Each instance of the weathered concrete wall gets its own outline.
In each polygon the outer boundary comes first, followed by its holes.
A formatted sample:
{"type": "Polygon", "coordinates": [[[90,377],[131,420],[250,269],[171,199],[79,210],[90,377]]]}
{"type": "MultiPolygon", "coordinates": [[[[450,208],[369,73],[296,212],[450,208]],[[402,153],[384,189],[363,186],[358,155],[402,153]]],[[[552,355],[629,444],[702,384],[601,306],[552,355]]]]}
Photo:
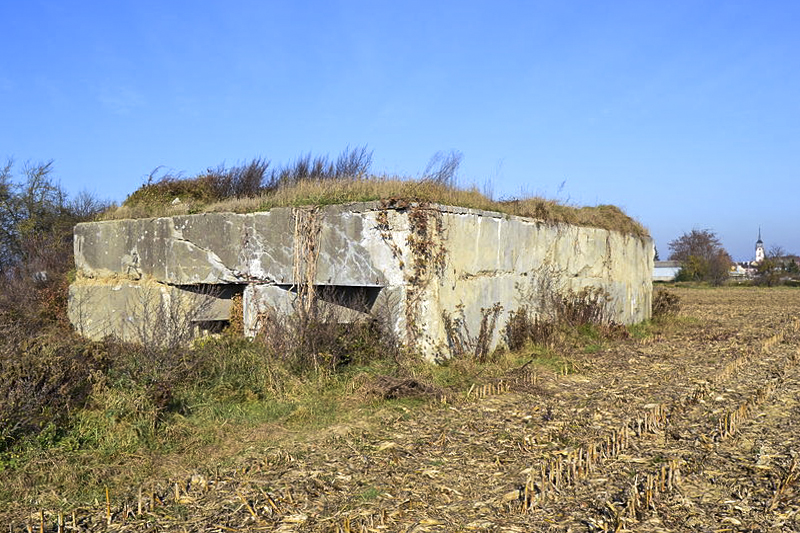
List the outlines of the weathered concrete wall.
{"type": "Polygon", "coordinates": [[[224,291],[194,291],[149,280],[130,280],[117,278],[97,280],[79,279],[69,287],[68,317],[80,334],[93,339],[101,339],[110,335],[127,342],[162,345],[174,345],[187,342],[197,333],[197,329],[203,324],[229,319],[232,301],[224,291]]]}
{"type": "MultiPolygon", "coordinates": [[[[293,210],[281,208],[267,212],[241,215],[228,213],[191,215],[173,217],[99,222],[80,224],[75,227],[75,258],[78,271],[86,277],[95,278],[123,276],[132,279],[153,279],[175,285],[263,282],[281,284],[294,284],[295,234],[307,229],[298,230],[293,210]]],[[[364,223],[374,224],[374,217],[367,216],[369,212],[349,211],[339,205],[324,209],[319,240],[320,246],[316,282],[332,285],[370,285],[383,286],[392,282],[385,275],[391,274],[392,266],[383,256],[385,251],[379,235],[369,227],[365,232],[364,223]]]]}
{"type": "MultiPolygon", "coordinates": [[[[208,214],[79,224],[75,230],[75,256],[79,279],[70,290],[70,316],[77,329],[94,338],[110,333],[128,339],[122,324],[137,323],[136,312],[121,313],[135,287],[156,283],[173,292],[200,286],[229,286],[241,288],[246,332],[256,334],[260,315],[271,309],[289,313],[296,301],[298,287],[313,286],[319,295],[328,294],[327,310],[338,310],[342,321],[352,321],[365,314],[382,315],[405,342],[413,344],[430,357],[449,355],[445,316],[463,318],[464,335],[477,336],[485,309],[501,305],[491,346],[500,342],[499,328],[505,324],[511,311],[531,302],[526,299],[548,278],[547,286],[567,290],[595,287],[608,293],[610,318],[627,324],[650,318],[653,245],[651,240],[599,229],[547,224],[536,220],[455,207],[414,205],[396,208],[373,202],[308,210],[284,208],[253,214],[208,214]],[[98,295],[101,304],[87,304],[92,294],[98,295]],[[90,322],[85,317],[87,307],[93,310],[90,322]],[[363,302],[351,306],[355,294],[363,302]],[[102,315],[116,317],[103,321],[102,315]]],[[[212,305],[216,319],[225,319],[225,297],[212,296],[224,302],[212,305]]]]}
{"type": "MultiPolygon", "coordinates": [[[[652,261],[652,244],[649,240],[600,229],[561,225],[550,225],[532,220],[489,213],[476,214],[467,210],[454,209],[443,214],[447,255],[446,266],[440,279],[428,287],[421,318],[426,325],[430,339],[442,339],[444,334],[443,312],[453,313],[458,306],[462,306],[470,336],[477,336],[483,311],[498,302],[503,308],[496,322],[501,326],[506,323],[510,312],[528,303],[541,286],[576,291],[590,286],[606,291],[610,299],[608,303],[611,318],[615,321],[628,324],[648,319],[651,311],[652,284],[650,277],[652,261]],[[542,276],[556,279],[541,281],[542,276]]],[[[497,343],[499,331],[495,331],[493,346],[497,343]]]]}

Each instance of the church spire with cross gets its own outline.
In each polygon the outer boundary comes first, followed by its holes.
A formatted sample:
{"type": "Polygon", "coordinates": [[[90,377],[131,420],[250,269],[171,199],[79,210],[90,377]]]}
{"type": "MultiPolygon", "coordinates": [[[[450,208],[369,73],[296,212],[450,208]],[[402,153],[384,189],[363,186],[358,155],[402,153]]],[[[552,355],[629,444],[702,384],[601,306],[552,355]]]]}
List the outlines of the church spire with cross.
{"type": "Polygon", "coordinates": [[[755,263],[761,263],[765,258],[765,254],[763,242],[761,238],[761,230],[759,226],[759,232],[755,247],[755,263]]]}

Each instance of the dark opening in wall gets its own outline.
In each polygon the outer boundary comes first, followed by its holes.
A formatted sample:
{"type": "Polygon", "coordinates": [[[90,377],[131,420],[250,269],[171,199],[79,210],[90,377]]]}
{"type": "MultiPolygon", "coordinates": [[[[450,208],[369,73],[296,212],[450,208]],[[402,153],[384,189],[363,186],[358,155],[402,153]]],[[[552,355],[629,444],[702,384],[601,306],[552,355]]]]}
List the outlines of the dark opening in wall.
{"type": "Polygon", "coordinates": [[[223,332],[225,328],[230,325],[230,320],[213,320],[209,321],[194,321],[193,325],[196,330],[195,336],[200,337],[210,335],[219,334],[223,332]]]}
{"type": "MultiPolygon", "coordinates": [[[[370,314],[377,299],[383,287],[379,286],[356,286],[334,285],[315,285],[314,288],[316,297],[320,300],[333,304],[348,308],[360,312],[370,314]]],[[[278,287],[293,293],[297,294],[297,287],[294,285],[278,285],[278,287]]]]}
{"type": "Polygon", "coordinates": [[[231,315],[234,297],[243,293],[245,285],[241,284],[213,285],[206,284],[202,285],[187,285],[179,287],[188,292],[196,294],[200,297],[198,305],[200,306],[195,316],[191,318],[192,327],[196,330],[194,336],[202,336],[220,333],[231,323],[231,315]]]}
{"type": "Polygon", "coordinates": [[[196,285],[180,285],[179,288],[186,291],[195,293],[199,295],[208,296],[222,300],[231,300],[235,295],[240,295],[244,292],[245,284],[198,284],[196,285]]]}

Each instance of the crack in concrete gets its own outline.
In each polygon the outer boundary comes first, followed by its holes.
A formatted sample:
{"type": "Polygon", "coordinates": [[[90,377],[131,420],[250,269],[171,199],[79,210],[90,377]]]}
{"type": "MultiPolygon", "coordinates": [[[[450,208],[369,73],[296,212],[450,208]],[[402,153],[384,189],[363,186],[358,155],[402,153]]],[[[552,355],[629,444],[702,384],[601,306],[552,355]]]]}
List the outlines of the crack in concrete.
{"type": "MultiPolygon", "coordinates": [[[[174,220],[172,222],[170,239],[173,243],[180,243],[184,244],[192,251],[198,251],[205,254],[207,262],[210,272],[201,283],[208,283],[213,281],[219,279],[229,282],[238,282],[245,281],[241,275],[226,265],[218,255],[212,250],[208,248],[200,246],[188,239],[184,237],[182,229],[175,226],[174,220]]],[[[184,268],[179,268],[178,271],[185,273],[184,268]]]]}

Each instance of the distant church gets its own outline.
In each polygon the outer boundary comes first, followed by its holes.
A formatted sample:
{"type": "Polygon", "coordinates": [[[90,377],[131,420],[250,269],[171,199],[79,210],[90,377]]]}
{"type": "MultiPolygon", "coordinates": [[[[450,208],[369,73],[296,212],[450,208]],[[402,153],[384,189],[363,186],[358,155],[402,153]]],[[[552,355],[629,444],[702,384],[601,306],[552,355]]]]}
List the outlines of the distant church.
{"type": "Polygon", "coordinates": [[[729,274],[731,278],[738,279],[753,278],[757,273],[757,268],[760,263],[764,261],[765,257],[765,253],[764,244],[761,237],[761,230],[759,226],[758,241],[757,239],[755,246],[755,259],[751,261],[738,262],[731,265],[730,273],[729,274]]]}
{"type": "Polygon", "coordinates": [[[756,241],[755,250],[755,260],[750,264],[756,265],[760,264],[765,258],[765,254],[763,242],[761,238],[761,232],[759,227],[758,241],[756,241]]]}

